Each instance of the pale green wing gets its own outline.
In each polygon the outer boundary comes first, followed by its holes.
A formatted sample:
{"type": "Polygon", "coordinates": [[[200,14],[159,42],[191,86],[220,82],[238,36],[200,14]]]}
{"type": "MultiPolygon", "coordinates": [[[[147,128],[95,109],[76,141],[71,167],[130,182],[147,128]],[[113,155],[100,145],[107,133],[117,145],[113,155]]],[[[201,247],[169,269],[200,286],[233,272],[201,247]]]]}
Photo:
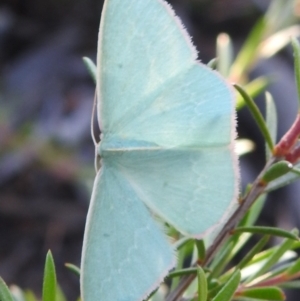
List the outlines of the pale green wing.
{"type": "Polygon", "coordinates": [[[142,112],[147,115],[148,108],[162,91],[168,88],[171,83],[179,77],[195,63],[196,51],[192,47],[188,36],[181,28],[180,21],[174,18],[174,14],[170,7],[163,1],[157,0],[107,0],[103,8],[99,36],[97,67],[98,67],[98,94],[100,101],[98,112],[102,132],[114,135],[124,130],[124,126],[128,124],[142,112]]]}
{"type": "Polygon", "coordinates": [[[104,12],[104,17],[101,25],[98,64],[100,66],[98,92],[100,96],[98,111],[102,128],[102,139],[99,150],[100,155],[106,160],[111,156],[113,164],[128,178],[141,199],[153,210],[181,231],[194,236],[198,236],[211,229],[219,223],[223,223],[233,207],[237,206],[238,182],[237,160],[234,150],[235,127],[234,94],[228,84],[215,72],[195,61],[195,52],[180,24],[169,7],[161,0],[126,0],[107,0],[104,12]]]}
{"type": "Polygon", "coordinates": [[[145,206],[140,200],[126,179],[115,169],[104,163],[95,180],[90,207],[88,214],[83,247],[81,270],[82,299],[94,301],[100,300],[129,301],[143,299],[155,289],[174,265],[174,259],[173,252],[161,230],[156,225],[145,206]]]}
{"type": "Polygon", "coordinates": [[[155,212],[183,233],[198,237],[208,230],[212,230],[219,224],[226,220],[227,214],[232,211],[232,207],[237,206],[236,197],[236,185],[233,179],[235,172],[232,161],[233,161],[231,150],[226,147],[221,148],[211,148],[176,150],[172,149],[164,150],[145,149],[126,151],[119,153],[111,153],[105,159],[115,166],[120,171],[137,193],[138,197],[155,212]]]}
{"type": "MultiPolygon", "coordinates": [[[[211,147],[228,146],[233,144],[235,126],[234,113],[234,98],[231,90],[225,82],[214,72],[199,64],[195,64],[191,69],[181,75],[171,83],[163,88],[157,95],[154,96],[150,104],[147,99],[141,99],[141,104],[146,103],[148,107],[141,109],[132,109],[132,115],[129,121],[124,123],[121,119],[120,124],[121,128],[116,127],[116,131],[111,131],[107,132],[103,130],[103,143],[102,148],[120,148],[124,145],[124,149],[136,146],[143,146],[168,148],[195,147],[211,147]]],[[[120,110],[130,107],[131,101],[126,105],[120,105],[120,110]]],[[[102,105],[105,106],[105,100],[102,105]]]]}
{"type": "Polygon", "coordinates": [[[158,0],[107,0],[103,11],[99,37],[98,66],[98,93],[99,97],[98,112],[104,142],[121,144],[123,140],[127,143],[143,143],[165,147],[195,145],[205,146],[230,144],[234,136],[234,97],[230,88],[218,74],[196,61],[196,53],[186,33],[171,9],[165,2],[158,0]]]}

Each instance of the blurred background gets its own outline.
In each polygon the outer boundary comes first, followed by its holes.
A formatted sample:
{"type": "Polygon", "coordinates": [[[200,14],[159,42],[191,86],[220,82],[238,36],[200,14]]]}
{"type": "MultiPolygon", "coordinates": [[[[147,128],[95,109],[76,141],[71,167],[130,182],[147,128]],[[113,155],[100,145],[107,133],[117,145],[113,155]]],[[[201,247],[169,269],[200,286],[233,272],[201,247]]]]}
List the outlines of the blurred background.
{"type": "MultiPolygon", "coordinates": [[[[31,288],[40,296],[45,255],[48,249],[52,250],[56,264],[59,283],[70,300],[75,300],[79,293],[78,278],[64,267],[64,263],[69,262],[79,265],[85,219],[95,172],[94,167],[94,147],[90,134],[90,124],[95,87],[82,61],[84,55],[95,61],[98,29],[103,0],[0,0],[0,274],[8,284],[18,284],[22,289],[31,288]]],[[[254,25],[266,12],[271,1],[265,0],[169,0],[184,23],[199,51],[199,59],[206,63],[216,56],[216,39],[219,33],[226,32],[232,37],[235,56],[254,25]]],[[[289,128],[297,113],[297,95],[294,82],[292,49],[288,46],[269,59],[258,58],[247,70],[248,81],[261,75],[272,75],[272,81],[268,88],[278,105],[279,137],[289,128]]],[[[272,194],[262,215],[261,224],[276,225],[289,229],[300,225],[300,185],[296,183],[286,189],[282,189],[272,194]]],[[[241,159],[243,184],[253,181],[264,164],[264,146],[262,138],[247,110],[243,108],[238,112],[239,136],[255,141],[255,150],[241,159]]],[[[285,18],[290,25],[297,24],[300,11],[298,1],[274,0],[271,2],[293,3],[285,18]]],[[[257,97],[258,104],[264,110],[263,97],[257,97]]]]}

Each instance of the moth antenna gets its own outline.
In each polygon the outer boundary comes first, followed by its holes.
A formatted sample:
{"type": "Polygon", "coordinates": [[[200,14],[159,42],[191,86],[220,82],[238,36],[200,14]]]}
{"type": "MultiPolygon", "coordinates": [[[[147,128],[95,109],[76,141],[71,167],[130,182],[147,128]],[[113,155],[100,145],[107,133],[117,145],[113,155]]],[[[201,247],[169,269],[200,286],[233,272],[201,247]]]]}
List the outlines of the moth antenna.
{"type": "Polygon", "coordinates": [[[95,137],[94,128],[93,123],[94,125],[94,119],[97,102],[97,100],[96,89],[95,89],[93,105],[91,120],[91,135],[95,148],[95,152],[94,165],[96,173],[97,173],[100,168],[100,164],[99,166],[98,161],[99,156],[97,152],[97,142],[95,137]]]}
{"type": "Polygon", "coordinates": [[[97,101],[96,90],[95,88],[94,98],[93,105],[91,120],[91,135],[95,148],[97,145],[97,143],[95,138],[94,129],[94,125],[93,127],[94,122],[94,118],[97,101]]]}

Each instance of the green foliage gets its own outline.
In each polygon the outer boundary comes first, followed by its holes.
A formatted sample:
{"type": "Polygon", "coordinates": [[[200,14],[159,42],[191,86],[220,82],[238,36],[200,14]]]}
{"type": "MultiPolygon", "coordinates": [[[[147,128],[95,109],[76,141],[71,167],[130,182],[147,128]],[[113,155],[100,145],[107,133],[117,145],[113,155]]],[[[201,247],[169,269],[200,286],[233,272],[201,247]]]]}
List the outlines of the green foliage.
{"type": "Polygon", "coordinates": [[[297,39],[293,38],[292,40],[292,44],[294,52],[294,60],[295,80],[298,93],[298,99],[300,104],[300,45],[297,39]]]}
{"type": "Polygon", "coordinates": [[[197,246],[198,256],[198,262],[203,262],[205,258],[205,251],[206,253],[205,249],[205,245],[204,240],[195,240],[196,248],[197,246]]]}
{"type": "Polygon", "coordinates": [[[2,278],[0,278],[0,300],[7,301],[14,301],[14,300],[11,293],[9,289],[2,278]]]}
{"type": "Polygon", "coordinates": [[[46,254],[46,259],[44,271],[43,292],[43,301],[56,301],[56,294],[57,290],[56,286],[57,284],[55,266],[51,251],[48,251],[47,256],[46,254]]]}
{"type": "Polygon", "coordinates": [[[96,67],[92,60],[91,59],[87,57],[83,57],[83,61],[87,69],[95,84],[97,84],[97,72],[96,67]]]}
{"type": "Polygon", "coordinates": [[[298,240],[298,236],[294,235],[296,234],[291,233],[279,228],[269,227],[253,226],[255,227],[238,227],[233,230],[233,233],[241,233],[245,232],[252,233],[267,235],[272,235],[280,237],[288,238],[296,240],[298,240]]]}
{"type": "Polygon", "coordinates": [[[208,289],[207,285],[207,281],[205,273],[203,269],[199,266],[197,269],[198,285],[198,301],[206,301],[207,299],[207,289],[208,289]]]}
{"type": "Polygon", "coordinates": [[[285,300],[285,296],[282,290],[277,287],[265,287],[261,288],[255,288],[245,289],[241,294],[241,296],[259,300],[270,300],[277,301],[285,300]]]}
{"type": "Polygon", "coordinates": [[[239,272],[238,270],[234,272],[226,282],[224,285],[212,300],[213,301],[230,301],[234,295],[239,285],[241,277],[240,270],[239,272]]]}
{"type": "Polygon", "coordinates": [[[276,179],[282,176],[283,176],[289,172],[293,169],[293,165],[289,162],[285,160],[283,160],[273,164],[273,165],[269,167],[264,174],[261,179],[262,180],[262,184],[266,185],[276,179]]]}
{"type": "Polygon", "coordinates": [[[273,142],[270,134],[268,130],[267,125],[262,115],[254,101],[242,87],[236,84],[234,86],[241,95],[242,96],[258,126],[260,130],[264,137],[267,144],[271,151],[273,148],[273,142]]]}
{"type": "MultiPolygon", "coordinates": [[[[266,122],[267,128],[271,138],[272,141],[274,145],[275,144],[277,139],[277,112],[275,104],[272,95],[268,92],[267,91],[265,95],[266,101],[266,122]]],[[[272,150],[270,150],[266,143],[266,160],[270,159],[272,155],[272,150]]]]}
{"type": "Polygon", "coordinates": [[[73,264],[67,263],[66,262],[65,266],[76,275],[79,277],[80,275],[80,268],[73,264]]]}
{"type": "MultiPolygon", "coordinates": [[[[55,267],[54,260],[50,250],[47,252],[44,270],[43,284],[42,293],[43,294],[42,299],[44,301],[65,301],[67,300],[63,292],[60,287],[57,283],[55,267]]],[[[30,290],[23,291],[18,286],[12,285],[9,289],[1,277],[0,276],[0,301],[39,301],[40,299],[36,297],[34,293],[30,290]]]]}

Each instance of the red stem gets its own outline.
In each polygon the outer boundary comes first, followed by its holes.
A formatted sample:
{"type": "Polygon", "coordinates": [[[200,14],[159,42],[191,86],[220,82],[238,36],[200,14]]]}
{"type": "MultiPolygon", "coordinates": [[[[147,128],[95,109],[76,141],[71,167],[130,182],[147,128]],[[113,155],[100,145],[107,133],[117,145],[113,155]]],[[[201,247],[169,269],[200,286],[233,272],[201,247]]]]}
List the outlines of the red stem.
{"type": "Polygon", "coordinates": [[[293,124],[286,134],[283,136],[279,142],[275,147],[273,153],[275,157],[284,157],[289,153],[296,143],[300,134],[300,114],[298,113],[296,118],[293,124]]]}
{"type": "Polygon", "coordinates": [[[285,156],[285,159],[291,163],[294,163],[298,161],[300,157],[300,146],[296,146],[292,151],[285,156]]]}

